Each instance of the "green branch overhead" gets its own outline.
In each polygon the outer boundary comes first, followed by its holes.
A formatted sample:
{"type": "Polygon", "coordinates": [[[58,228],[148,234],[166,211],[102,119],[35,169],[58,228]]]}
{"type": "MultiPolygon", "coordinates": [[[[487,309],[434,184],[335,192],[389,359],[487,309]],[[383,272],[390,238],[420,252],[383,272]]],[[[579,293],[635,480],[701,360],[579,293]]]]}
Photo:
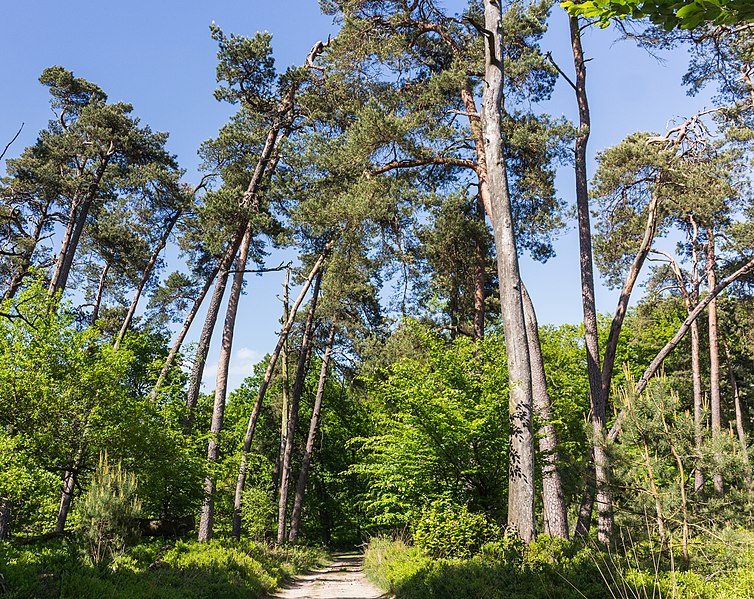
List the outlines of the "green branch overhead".
{"type": "Polygon", "coordinates": [[[560,4],[573,16],[580,16],[591,19],[596,17],[601,27],[606,27],[612,18],[648,18],[654,23],[662,26],[669,30],[674,28],[693,29],[707,22],[715,24],[731,24],[754,20],[754,4],[749,0],[589,0],[582,2],[575,0],[566,0],[560,4]]]}

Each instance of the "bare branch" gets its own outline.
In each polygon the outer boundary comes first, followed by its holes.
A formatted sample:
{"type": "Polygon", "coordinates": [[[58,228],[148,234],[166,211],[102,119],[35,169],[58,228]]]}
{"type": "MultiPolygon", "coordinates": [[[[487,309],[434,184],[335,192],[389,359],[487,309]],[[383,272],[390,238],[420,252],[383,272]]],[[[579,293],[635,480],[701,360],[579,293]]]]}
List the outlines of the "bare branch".
{"type": "Polygon", "coordinates": [[[2,160],[10,146],[13,144],[20,134],[25,124],[23,121],[19,129],[9,143],[5,146],[4,150],[0,154],[0,160],[2,160]]]}

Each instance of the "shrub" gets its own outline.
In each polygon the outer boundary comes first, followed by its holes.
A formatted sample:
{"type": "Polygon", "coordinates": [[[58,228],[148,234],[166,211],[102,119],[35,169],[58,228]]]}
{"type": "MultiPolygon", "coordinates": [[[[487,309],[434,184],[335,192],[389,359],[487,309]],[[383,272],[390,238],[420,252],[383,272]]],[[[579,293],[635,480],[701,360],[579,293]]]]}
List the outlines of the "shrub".
{"type": "Polygon", "coordinates": [[[433,502],[424,508],[413,532],[414,540],[417,546],[432,556],[438,558],[466,558],[480,551],[484,544],[499,537],[495,525],[489,521],[484,514],[470,512],[465,505],[460,506],[445,499],[433,502]]]}
{"type": "Polygon", "coordinates": [[[94,475],[89,489],[82,499],[79,507],[80,521],[77,535],[85,545],[93,564],[100,564],[106,559],[111,560],[121,554],[127,545],[133,542],[137,535],[136,520],[140,513],[141,506],[137,494],[137,482],[134,475],[123,470],[119,462],[116,468],[109,465],[106,454],[100,456],[99,465],[94,475]]]}

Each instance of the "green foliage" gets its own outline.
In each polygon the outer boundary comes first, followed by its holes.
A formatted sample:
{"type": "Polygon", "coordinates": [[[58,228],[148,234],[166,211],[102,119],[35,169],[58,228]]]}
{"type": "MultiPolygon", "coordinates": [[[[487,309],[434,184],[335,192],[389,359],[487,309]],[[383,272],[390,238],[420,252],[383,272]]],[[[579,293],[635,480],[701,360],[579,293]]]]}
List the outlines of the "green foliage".
{"type": "Polygon", "coordinates": [[[435,558],[467,558],[480,551],[485,543],[499,536],[499,527],[489,521],[485,515],[480,513],[470,513],[466,505],[458,506],[447,500],[436,500],[424,508],[413,528],[413,538],[416,546],[435,558]]]}
{"type": "Polygon", "coordinates": [[[748,0],[587,0],[583,2],[571,0],[560,3],[571,15],[598,19],[601,27],[608,27],[611,18],[649,18],[652,22],[663,26],[668,30],[678,27],[685,29],[694,29],[709,21],[718,24],[733,24],[745,21],[754,21],[754,8],[748,0]]]}
{"type": "Polygon", "coordinates": [[[137,481],[134,475],[123,470],[120,463],[115,467],[109,465],[106,452],[100,456],[100,460],[88,490],[79,503],[79,521],[78,536],[87,547],[89,555],[96,566],[106,560],[111,561],[123,552],[126,546],[134,542],[137,533],[136,520],[141,512],[141,504],[137,496],[137,481]]]}
{"type": "Polygon", "coordinates": [[[325,558],[322,552],[315,549],[298,547],[281,550],[247,542],[238,544],[214,541],[210,543],[181,542],[169,546],[159,541],[137,544],[115,560],[109,568],[96,568],[83,560],[73,545],[59,540],[26,547],[0,541],[0,562],[5,581],[10,590],[9,599],[52,599],[58,597],[68,597],[80,599],[140,599],[144,597],[159,599],[203,599],[211,596],[220,599],[258,599],[271,591],[285,579],[295,574],[322,564],[325,558]]]}

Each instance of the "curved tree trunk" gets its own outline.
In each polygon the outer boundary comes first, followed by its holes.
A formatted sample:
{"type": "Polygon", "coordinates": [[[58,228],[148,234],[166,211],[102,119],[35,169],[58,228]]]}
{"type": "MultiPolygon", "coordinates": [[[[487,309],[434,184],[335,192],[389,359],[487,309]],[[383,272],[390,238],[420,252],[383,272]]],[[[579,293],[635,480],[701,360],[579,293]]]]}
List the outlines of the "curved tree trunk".
{"type": "Polygon", "coordinates": [[[291,524],[288,541],[293,543],[297,540],[300,528],[304,496],[308,479],[308,475],[314,452],[314,448],[320,420],[322,404],[327,378],[328,369],[334,342],[336,327],[334,319],[330,324],[330,329],[321,366],[320,375],[311,418],[307,440],[297,483],[291,520],[291,524]]]}
{"type": "Polygon", "coordinates": [[[216,379],[215,394],[207,456],[209,469],[204,488],[204,499],[199,526],[198,541],[203,542],[207,541],[212,537],[214,514],[215,476],[212,469],[219,457],[219,439],[222,430],[227,393],[228,376],[236,317],[242,290],[251,237],[251,225],[248,224],[241,245],[231,288],[224,325],[216,379]]]}
{"type": "Polygon", "coordinates": [[[79,447],[71,468],[64,473],[60,504],[56,522],[55,533],[59,535],[64,534],[66,522],[70,511],[77,478],[83,462],[84,451],[85,451],[83,440],[79,447]]]}
{"type": "Polygon", "coordinates": [[[317,275],[314,285],[312,296],[303,333],[294,385],[292,392],[286,437],[286,443],[281,470],[280,481],[280,490],[278,512],[277,544],[282,545],[285,540],[289,481],[291,473],[291,463],[293,452],[293,447],[298,420],[299,408],[309,361],[311,342],[314,326],[314,319],[322,276],[321,270],[317,275]]]}
{"type": "Polygon", "coordinates": [[[105,287],[105,281],[110,268],[110,263],[106,261],[100,276],[94,301],[91,321],[93,325],[98,319],[105,287]]]}
{"type": "Polygon", "coordinates": [[[566,504],[558,465],[559,459],[556,429],[552,419],[551,403],[548,391],[543,357],[539,340],[537,319],[533,304],[527,290],[523,286],[522,291],[532,372],[532,384],[534,396],[534,410],[540,422],[539,429],[539,447],[542,463],[542,490],[544,525],[544,533],[567,540],[569,535],[566,504]]]}
{"type": "Polygon", "coordinates": [[[232,528],[232,539],[240,540],[241,526],[241,507],[243,494],[245,487],[248,459],[248,454],[250,450],[260,410],[276,364],[284,344],[292,327],[298,310],[315,277],[317,276],[332,245],[328,244],[324,252],[315,263],[311,270],[297,299],[292,306],[288,319],[280,333],[277,344],[269,360],[268,365],[258,391],[258,395],[250,416],[244,441],[235,492],[232,528]]]}
{"type": "Polygon", "coordinates": [[[509,381],[510,451],[509,466],[508,525],[516,531],[526,543],[535,538],[534,506],[534,443],[532,425],[532,412],[533,406],[531,372],[522,300],[521,284],[504,153],[502,117],[503,109],[503,40],[501,7],[497,1],[485,0],[485,27],[488,32],[485,47],[485,85],[482,99],[481,120],[484,142],[499,277],[501,308],[507,354],[509,381]]]}

